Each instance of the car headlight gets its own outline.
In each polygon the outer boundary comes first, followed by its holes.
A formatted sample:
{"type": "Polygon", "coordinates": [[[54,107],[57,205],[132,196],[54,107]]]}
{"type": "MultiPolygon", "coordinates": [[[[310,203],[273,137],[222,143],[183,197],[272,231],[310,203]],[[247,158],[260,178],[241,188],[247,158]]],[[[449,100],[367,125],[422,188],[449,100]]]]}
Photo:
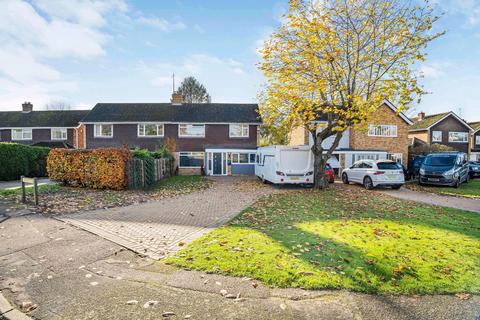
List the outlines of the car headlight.
{"type": "Polygon", "coordinates": [[[459,173],[457,172],[456,171],[453,175],[453,176],[456,180],[459,176],[459,173]]]}
{"type": "Polygon", "coordinates": [[[419,172],[421,175],[425,175],[425,171],[424,168],[420,168],[419,172]]]}
{"type": "Polygon", "coordinates": [[[455,173],[454,169],[451,169],[443,173],[443,176],[449,176],[454,174],[455,173]]]}

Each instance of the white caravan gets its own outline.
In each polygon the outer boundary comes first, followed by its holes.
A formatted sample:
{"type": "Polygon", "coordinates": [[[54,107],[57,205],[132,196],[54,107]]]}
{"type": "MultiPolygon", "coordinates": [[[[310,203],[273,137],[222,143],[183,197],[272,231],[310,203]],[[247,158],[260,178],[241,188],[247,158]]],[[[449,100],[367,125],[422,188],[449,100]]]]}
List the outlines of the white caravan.
{"type": "Polygon", "coordinates": [[[265,182],[267,181],[276,184],[310,184],[314,182],[313,169],[314,165],[313,160],[313,155],[309,146],[280,146],[275,146],[261,147],[257,149],[256,157],[255,170],[255,175],[265,182]]]}

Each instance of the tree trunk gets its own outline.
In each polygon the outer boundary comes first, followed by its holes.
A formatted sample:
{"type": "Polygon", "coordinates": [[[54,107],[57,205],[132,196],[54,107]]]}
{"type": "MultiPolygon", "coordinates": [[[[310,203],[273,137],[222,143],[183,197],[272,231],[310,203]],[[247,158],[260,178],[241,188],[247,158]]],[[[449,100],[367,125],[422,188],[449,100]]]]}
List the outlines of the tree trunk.
{"type": "Polygon", "coordinates": [[[312,151],[314,155],[314,189],[326,189],[329,183],[325,175],[325,166],[332,155],[333,152],[338,146],[342,136],[343,136],[343,132],[339,132],[335,134],[335,138],[332,144],[325,154],[322,146],[323,138],[318,135],[314,134],[313,137],[314,142],[312,147],[312,151]]]}

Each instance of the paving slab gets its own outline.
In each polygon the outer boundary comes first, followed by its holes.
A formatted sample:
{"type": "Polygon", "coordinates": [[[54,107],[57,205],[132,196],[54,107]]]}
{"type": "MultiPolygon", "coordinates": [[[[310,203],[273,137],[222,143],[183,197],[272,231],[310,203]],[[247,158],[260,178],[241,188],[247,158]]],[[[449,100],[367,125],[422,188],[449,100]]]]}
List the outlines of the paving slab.
{"type": "Polygon", "coordinates": [[[183,245],[195,239],[232,218],[251,204],[262,195],[279,191],[274,188],[269,187],[253,190],[240,190],[236,187],[236,183],[246,178],[234,177],[215,178],[213,187],[202,191],[153,202],[126,207],[93,211],[77,214],[63,215],[59,219],[93,233],[136,252],[147,256],[153,259],[160,259],[175,252],[183,245]]]}

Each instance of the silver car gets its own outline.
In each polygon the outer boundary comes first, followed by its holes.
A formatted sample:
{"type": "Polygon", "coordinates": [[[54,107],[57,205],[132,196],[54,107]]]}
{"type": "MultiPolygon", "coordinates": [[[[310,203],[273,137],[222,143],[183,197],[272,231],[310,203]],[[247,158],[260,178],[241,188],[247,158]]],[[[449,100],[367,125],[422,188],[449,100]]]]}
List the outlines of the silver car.
{"type": "Polygon", "coordinates": [[[402,166],[396,162],[388,160],[359,160],[353,164],[350,168],[344,169],[342,175],[342,179],[343,183],[347,184],[351,182],[362,184],[365,188],[370,190],[378,186],[389,186],[395,189],[399,189],[405,182],[404,172],[402,166]]]}

